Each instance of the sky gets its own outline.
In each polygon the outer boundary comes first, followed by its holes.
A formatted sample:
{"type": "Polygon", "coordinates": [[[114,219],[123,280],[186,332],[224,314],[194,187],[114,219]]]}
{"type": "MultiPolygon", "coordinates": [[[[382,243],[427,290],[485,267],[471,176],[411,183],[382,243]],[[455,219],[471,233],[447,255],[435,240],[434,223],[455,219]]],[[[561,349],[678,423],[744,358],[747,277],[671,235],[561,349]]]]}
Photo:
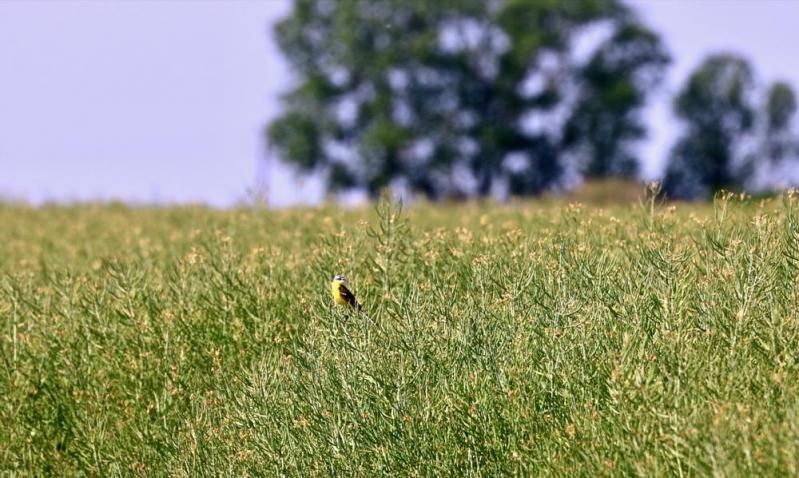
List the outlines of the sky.
{"type": "MultiPolygon", "coordinates": [[[[152,2],[138,1],[9,1],[0,1],[0,197],[37,203],[52,201],[117,200],[141,203],[203,203],[225,207],[250,198],[265,185],[270,204],[279,205],[320,200],[322,191],[311,181],[303,181],[275,163],[265,167],[264,124],[280,112],[279,95],[292,84],[292,76],[271,37],[271,26],[290,11],[289,0],[152,2]]],[[[705,55],[718,50],[740,52],[751,59],[761,84],[784,78],[799,89],[799,55],[794,54],[799,40],[799,0],[637,0],[630,2],[650,27],[661,33],[674,58],[666,81],[646,111],[651,137],[642,147],[644,177],[655,178],[663,171],[665,154],[679,129],[669,110],[670,97],[705,55]]]]}

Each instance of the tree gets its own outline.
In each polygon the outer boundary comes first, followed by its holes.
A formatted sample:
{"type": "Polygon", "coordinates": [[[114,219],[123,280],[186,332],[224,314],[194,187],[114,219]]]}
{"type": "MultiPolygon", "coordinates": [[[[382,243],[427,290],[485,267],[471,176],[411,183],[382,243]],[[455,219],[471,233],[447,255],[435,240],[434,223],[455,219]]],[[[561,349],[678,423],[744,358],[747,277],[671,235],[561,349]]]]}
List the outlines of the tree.
{"type": "Polygon", "coordinates": [[[721,189],[739,190],[769,188],[781,182],[780,170],[784,171],[788,161],[799,160],[799,140],[792,128],[792,120],[797,108],[796,97],[790,85],[784,82],[775,82],[763,93],[756,91],[753,70],[744,58],[731,54],[716,54],[705,60],[689,78],[674,102],[675,113],[685,122],[685,133],[672,148],[664,181],[664,193],[673,198],[694,198],[706,196],[721,189]],[[762,97],[763,101],[755,102],[757,97],[762,97]]]}
{"type": "Polygon", "coordinates": [[[304,170],[325,172],[330,189],[363,188],[374,196],[386,185],[400,183],[429,197],[487,195],[500,183],[512,194],[536,193],[560,181],[565,166],[561,149],[593,144],[590,134],[602,143],[589,153],[594,159],[609,153],[613,164],[629,160],[628,141],[641,137],[643,129],[635,116],[645,97],[647,72],[657,71],[666,63],[658,42],[618,0],[584,0],[563,2],[554,0],[295,0],[294,13],[275,28],[278,42],[301,81],[283,100],[287,111],[268,126],[267,135],[284,160],[304,170]],[[570,54],[575,36],[601,21],[610,25],[614,33],[585,68],[573,64],[570,54]],[[572,126],[565,146],[563,130],[570,118],[572,126]]]}
{"type": "Polygon", "coordinates": [[[761,154],[773,165],[780,163],[789,158],[799,158],[799,143],[792,129],[792,120],[797,108],[797,102],[795,94],[790,85],[784,82],[775,82],[767,91],[763,115],[765,124],[761,150],[761,154]]]}
{"type": "Polygon", "coordinates": [[[752,69],[744,58],[731,54],[717,54],[709,57],[689,77],[686,84],[675,98],[674,107],[675,113],[685,124],[685,132],[672,149],[664,181],[664,192],[670,197],[698,197],[723,188],[736,189],[742,186],[750,169],[744,160],[745,155],[740,147],[753,127],[755,116],[755,110],[752,101],[754,83],[752,69]]]}
{"type": "Polygon", "coordinates": [[[579,99],[573,113],[565,128],[563,144],[565,150],[574,150],[582,152],[582,169],[588,177],[604,177],[614,175],[634,177],[638,170],[638,161],[631,149],[634,142],[645,137],[646,131],[639,113],[645,102],[647,95],[661,80],[663,71],[670,61],[657,35],[636,22],[626,22],[599,47],[587,63],[578,69],[577,74],[580,90],[579,99]]]}

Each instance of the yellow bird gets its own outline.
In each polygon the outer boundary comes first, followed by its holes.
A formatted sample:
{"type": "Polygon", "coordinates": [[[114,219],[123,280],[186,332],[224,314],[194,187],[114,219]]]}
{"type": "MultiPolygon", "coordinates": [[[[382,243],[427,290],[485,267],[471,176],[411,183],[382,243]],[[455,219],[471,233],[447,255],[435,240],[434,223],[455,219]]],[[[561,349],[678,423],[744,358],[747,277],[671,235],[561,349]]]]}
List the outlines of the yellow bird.
{"type": "Polygon", "coordinates": [[[335,275],[331,283],[331,293],[336,304],[343,305],[349,305],[357,310],[361,310],[361,306],[357,301],[354,295],[344,284],[348,280],[342,275],[335,275]]]}

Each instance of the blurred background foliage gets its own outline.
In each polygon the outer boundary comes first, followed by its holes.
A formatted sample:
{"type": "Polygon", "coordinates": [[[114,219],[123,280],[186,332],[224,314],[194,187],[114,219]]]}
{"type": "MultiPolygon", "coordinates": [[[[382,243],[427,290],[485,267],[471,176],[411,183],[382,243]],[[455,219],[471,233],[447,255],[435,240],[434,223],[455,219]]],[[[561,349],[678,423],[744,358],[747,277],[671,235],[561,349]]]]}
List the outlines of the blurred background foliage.
{"type": "MultiPolygon", "coordinates": [[[[624,3],[617,0],[448,0],[433,2],[421,0],[295,0],[292,14],[275,27],[275,36],[299,81],[283,98],[284,113],[267,126],[266,135],[282,161],[305,173],[321,175],[331,192],[361,190],[373,198],[386,186],[434,199],[526,195],[564,189],[586,178],[636,178],[640,161],[637,145],[648,133],[641,114],[649,96],[656,91],[671,60],[665,43],[624,3]]],[[[757,83],[754,70],[745,58],[726,52],[707,57],[675,95],[674,109],[684,128],[669,155],[663,191],[674,198],[702,198],[720,189],[760,189],[776,185],[774,170],[799,157],[799,144],[792,122],[797,103],[791,85],[781,82],[765,87],[757,83]]]]}
{"type": "Polygon", "coordinates": [[[693,72],[674,100],[674,111],[685,124],[685,130],[672,149],[664,184],[667,193],[674,197],[688,198],[705,196],[709,193],[723,188],[736,190],[755,186],[756,174],[764,168],[791,158],[796,160],[798,151],[796,137],[790,129],[796,106],[794,92],[788,84],[779,81],[768,88],[762,101],[758,104],[756,85],[753,69],[745,58],[732,54],[718,54],[710,57],[693,72]]]}

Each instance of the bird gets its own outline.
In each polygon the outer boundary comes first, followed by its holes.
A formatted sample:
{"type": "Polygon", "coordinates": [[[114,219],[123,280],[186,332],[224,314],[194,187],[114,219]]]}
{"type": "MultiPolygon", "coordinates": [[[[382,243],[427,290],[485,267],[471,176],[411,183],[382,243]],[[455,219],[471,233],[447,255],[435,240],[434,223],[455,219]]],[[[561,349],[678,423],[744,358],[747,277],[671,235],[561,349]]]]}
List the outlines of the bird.
{"type": "Polygon", "coordinates": [[[361,306],[356,299],[354,295],[344,284],[348,279],[342,275],[338,274],[333,277],[331,284],[331,291],[334,302],[339,305],[347,305],[356,309],[357,310],[361,310],[361,306]]]}

